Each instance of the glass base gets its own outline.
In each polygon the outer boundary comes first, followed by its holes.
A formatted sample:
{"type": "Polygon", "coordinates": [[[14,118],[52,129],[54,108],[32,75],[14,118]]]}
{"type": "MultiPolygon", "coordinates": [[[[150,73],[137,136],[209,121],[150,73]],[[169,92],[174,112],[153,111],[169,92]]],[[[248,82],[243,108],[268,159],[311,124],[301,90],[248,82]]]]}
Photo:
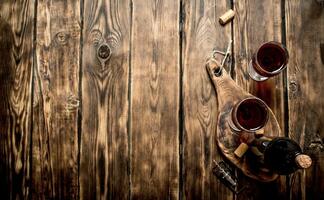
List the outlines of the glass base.
{"type": "Polygon", "coordinates": [[[264,81],[268,79],[268,77],[265,77],[258,74],[254,69],[252,65],[252,61],[250,61],[248,68],[248,73],[251,78],[256,81],[264,81]]]}

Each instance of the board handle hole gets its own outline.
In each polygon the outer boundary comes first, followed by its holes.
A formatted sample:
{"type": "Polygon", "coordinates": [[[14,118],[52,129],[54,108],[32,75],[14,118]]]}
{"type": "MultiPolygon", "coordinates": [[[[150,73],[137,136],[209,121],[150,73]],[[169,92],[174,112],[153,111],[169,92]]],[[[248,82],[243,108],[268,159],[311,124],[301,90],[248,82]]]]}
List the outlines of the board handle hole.
{"type": "Polygon", "coordinates": [[[222,71],[221,67],[217,67],[213,69],[213,73],[216,77],[220,77],[222,75],[222,71]]]}

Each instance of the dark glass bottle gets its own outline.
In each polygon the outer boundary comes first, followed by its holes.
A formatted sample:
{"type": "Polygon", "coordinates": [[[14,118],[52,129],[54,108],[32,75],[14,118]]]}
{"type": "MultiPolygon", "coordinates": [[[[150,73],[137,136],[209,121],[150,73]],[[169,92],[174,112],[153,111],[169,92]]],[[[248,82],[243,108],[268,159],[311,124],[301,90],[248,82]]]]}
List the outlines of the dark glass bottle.
{"type": "Polygon", "coordinates": [[[279,137],[271,140],[256,139],[252,145],[257,146],[260,151],[264,153],[264,162],[267,167],[277,173],[283,175],[287,175],[292,173],[298,169],[303,169],[310,167],[311,163],[311,158],[307,155],[302,153],[302,149],[296,142],[291,139],[283,137],[279,137]]]}

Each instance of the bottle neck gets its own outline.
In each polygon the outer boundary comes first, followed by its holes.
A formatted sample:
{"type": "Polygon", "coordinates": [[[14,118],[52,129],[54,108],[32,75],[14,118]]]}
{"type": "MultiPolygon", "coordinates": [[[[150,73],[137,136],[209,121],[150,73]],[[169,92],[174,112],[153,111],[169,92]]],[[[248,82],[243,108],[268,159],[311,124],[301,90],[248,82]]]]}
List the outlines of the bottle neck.
{"type": "Polygon", "coordinates": [[[256,139],[254,139],[253,143],[252,141],[252,146],[253,146],[257,147],[260,152],[263,153],[270,143],[271,140],[270,139],[258,138],[256,139]]]}
{"type": "Polygon", "coordinates": [[[300,168],[303,169],[310,167],[312,162],[310,157],[307,155],[302,153],[302,150],[298,144],[294,141],[289,138],[282,138],[278,137],[280,138],[275,138],[271,140],[268,138],[258,138],[254,140],[252,144],[257,147],[260,152],[264,154],[264,158],[265,164],[275,171],[280,174],[289,174],[300,168]]]}

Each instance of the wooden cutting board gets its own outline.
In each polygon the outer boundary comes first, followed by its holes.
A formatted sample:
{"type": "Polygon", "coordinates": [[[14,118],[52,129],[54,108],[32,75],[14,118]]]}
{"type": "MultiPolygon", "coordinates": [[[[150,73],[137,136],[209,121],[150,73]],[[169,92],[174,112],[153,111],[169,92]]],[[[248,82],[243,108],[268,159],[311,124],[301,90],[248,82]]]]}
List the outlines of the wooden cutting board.
{"type": "MultiPolygon", "coordinates": [[[[237,85],[233,79],[229,76],[225,69],[222,69],[220,75],[216,75],[220,68],[220,64],[215,60],[211,58],[206,65],[208,73],[215,87],[217,95],[219,111],[219,114],[217,122],[217,130],[216,137],[219,148],[225,157],[238,168],[247,176],[254,179],[264,182],[269,182],[275,180],[278,176],[277,174],[268,169],[260,162],[260,158],[248,151],[241,159],[234,155],[234,152],[241,143],[239,135],[232,130],[229,125],[231,114],[231,110],[235,104],[247,97],[253,97],[253,95],[245,91],[237,85]]],[[[263,128],[264,136],[271,137],[279,137],[281,131],[278,123],[271,109],[268,106],[269,112],[269,119],[267,123],[263,128]]]]}

